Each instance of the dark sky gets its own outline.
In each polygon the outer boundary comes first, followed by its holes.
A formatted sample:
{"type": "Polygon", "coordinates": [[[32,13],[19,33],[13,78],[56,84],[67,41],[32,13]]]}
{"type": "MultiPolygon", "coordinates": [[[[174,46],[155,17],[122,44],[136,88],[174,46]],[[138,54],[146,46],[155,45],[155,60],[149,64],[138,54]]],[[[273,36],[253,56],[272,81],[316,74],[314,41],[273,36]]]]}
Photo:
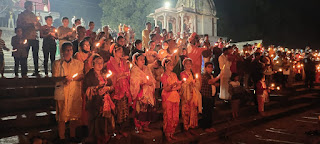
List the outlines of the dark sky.
{"type": "Polygon", "coordinates": [[[226,36],[236,41],[243,41],[255,39],[263,39],[264,44],[270,44],[281,45],[294,48],[303,48],[308,45],[315,49],[320,49],[320,44],[319,37],[320,31],[319,10],[320,4],[319,0],[243,0],[214,0],[217,10],[217,14],[219,18],[218,25],[218,34],[221,36],[226,36]]]}
{"type": "MultiPolygon", "coordinates": [[[[71,19],[74,15],[78,18],[84,17],[83,18],[88,25],[89,21],[94,21],[96,26],[95,28],[96,30],[101,27],[101,21],[102,11],[100,7],[99,8],[99,4],[101,0],[50,0],[51,4],[51,11],[55,11],[60,13],[60,17],[68,17],[70,21],[71,19]]],[[[55,26],[60,25],[61,25],[60,19],[59,21],[55,22],[55,26]]]]}

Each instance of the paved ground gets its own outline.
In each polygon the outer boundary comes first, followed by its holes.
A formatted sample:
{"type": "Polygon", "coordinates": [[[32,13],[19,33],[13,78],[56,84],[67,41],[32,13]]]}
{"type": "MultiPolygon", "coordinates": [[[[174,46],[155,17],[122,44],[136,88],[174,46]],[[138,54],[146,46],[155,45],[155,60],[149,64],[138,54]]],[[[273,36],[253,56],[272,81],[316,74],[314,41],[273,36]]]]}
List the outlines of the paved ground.
{"type": "Polygon", "coordinates": [[[239,133],[228,136],[226,139],[220,139],[212,142],[212,143],[231,144],[269,144],[273,143],[284,144],[320,144],[320,136],[313,136],[305,134],[308,131],[315,130],[319,129],[319,121],[318,117],[320,114],[320,108],[315,108],[317,109],[312,109],[302,113],[292,115],[292,116],[282,118],[273,120],[252,128],[247,129],[239,133]]]}

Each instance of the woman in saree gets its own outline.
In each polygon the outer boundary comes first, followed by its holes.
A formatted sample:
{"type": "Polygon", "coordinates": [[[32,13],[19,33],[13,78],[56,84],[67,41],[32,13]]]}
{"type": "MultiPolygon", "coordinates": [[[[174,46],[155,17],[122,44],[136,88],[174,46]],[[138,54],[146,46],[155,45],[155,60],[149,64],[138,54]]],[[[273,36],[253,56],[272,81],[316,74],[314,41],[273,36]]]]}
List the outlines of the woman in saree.
{"type": "Polygon", "coordinates": [[[181,96],[182,110],[181,110],[184,126],[185,134],[189,137],[191,136],[190,133],[196,135],[197,135],[197,133],[191,129],[198,127],[198,113],[202,113],[202,100],[201,95],[199,91],[201,87],[201,86],[198,73],[194,74],[191,68],[192,68],[192,61],[190,58],[186,58],[183,62],[184,67],[185,69],[180,75],[182,81],[181,92],[181,96]]]}
{"type": "Polygon", "coordinates": [[[107,63],[107,71],[111,71],[113,75],[111,78],[114,88],[115,92],[112,98],[116,107],[116,125],[117,129],[122,136],[127,137],[128,135],[127,133],[123,131],[125,127],[124,128],[124,123],[127,121],[129,113],[129,108],[132,104],[129,81],[130,80],[129,73],[129,66],[126,61],[126,59],[123,59],[123,49],[120,45],[116,44],[112,50],[112,55],[113,55],[107,63]]]}
{"type": "Polygon", "coordinates": [[[102,73],[103,65],[103,58],[97,55],[93,56],[93,68],[89,70],[89,71],[85,76],[83,85],[85,90],[86,100],[86,109],[88,112],[88,119],[89,137],[89,141],[95,143],[101,144],[105,143],[110,139],[110,135],[108,133],[108,127],[110,127],[109,130],[113,131],[115,127],[114,118],[112,112],[116,108],[110,97],[110,93],[112,92],[113,88],[111,78],[110,80],[109,75],[102,73]]]}
{"type": "Polygon", "coordinates": [[[163,115],[163,122],[164,120],[163,128],[166,138],[169,142],[177,139],[174,135],[175,129],[178,124],[179,120],[179,110],[180,96],[178,92],[179,91],[181,87],[181,83],[178,79],[177,75],[176,74],[172,72],[174,67],[172,62],[171,61],[171,60],[165,58],[162,63],[164,67],[165,71],[162,77],[161,76],[161,81],[163,85],[162,98],[162,105],[164,110],[163,115]]]}
{"type": "Polygon", "coordinates": [[[145,56],[141,53],[135,53],[133,56],[133,62],[134,66],[132,68],[130,72],[130,89],[135,106],[135,119],[134,119],[136,130],[138,133],[142,133],[144,131],[149,132],[152,130],[148,128],[148,126],[152,120],[152,117],[155,112],[154,108],[155,104],[155,99],[154,95],[155,87],[155,82],[156,82],[151,71],[148,67],[144,65],[145,63],[145,56]]]}

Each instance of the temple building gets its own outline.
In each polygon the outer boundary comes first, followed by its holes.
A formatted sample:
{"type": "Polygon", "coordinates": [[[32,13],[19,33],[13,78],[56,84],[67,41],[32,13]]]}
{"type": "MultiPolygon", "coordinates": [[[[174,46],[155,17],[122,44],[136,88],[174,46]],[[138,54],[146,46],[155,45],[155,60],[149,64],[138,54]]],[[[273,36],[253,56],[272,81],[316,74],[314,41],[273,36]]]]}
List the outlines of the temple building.
{"type": "Polygon", "coordinates": [[[181,33],[185,32],[190,33],[195,32],[201,35],[207,34],[211,37],[217,37],[217,22],[218,18],[216,16],[216,9],[213,0],[178,0],[175,8],[171,8],[171,7],[167,5],[163,7],[156,9],[154,13],[149,14],[147,17],[155,19],[155,25],[159,25],[161,23],[163,29],[171,30],[175,33],[181,33]]]}

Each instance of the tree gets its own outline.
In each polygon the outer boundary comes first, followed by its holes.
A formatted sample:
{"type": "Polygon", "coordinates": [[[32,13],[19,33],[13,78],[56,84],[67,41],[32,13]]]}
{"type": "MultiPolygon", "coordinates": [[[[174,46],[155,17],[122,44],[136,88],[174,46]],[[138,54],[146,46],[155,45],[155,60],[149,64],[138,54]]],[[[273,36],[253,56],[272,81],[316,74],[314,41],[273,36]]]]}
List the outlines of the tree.
{"type": "Polygon", "coordinates": [[[147,17],[150,13],[154,12],[155,9],[160,8],[163,4],[164,0],[102,0],[100,4],[98,5],[102,8],[103,14],[101,20],[102,25],[109,25],[112,29],[116,29],[118,32],[118,26],[120,23],[123,24],[130,25],[136,33],[136,39],[141,39],[141,33],[144,28],[145,28],[145,24],[147,21],[154,22],[153,19],[147,19],[147,17]]]}

